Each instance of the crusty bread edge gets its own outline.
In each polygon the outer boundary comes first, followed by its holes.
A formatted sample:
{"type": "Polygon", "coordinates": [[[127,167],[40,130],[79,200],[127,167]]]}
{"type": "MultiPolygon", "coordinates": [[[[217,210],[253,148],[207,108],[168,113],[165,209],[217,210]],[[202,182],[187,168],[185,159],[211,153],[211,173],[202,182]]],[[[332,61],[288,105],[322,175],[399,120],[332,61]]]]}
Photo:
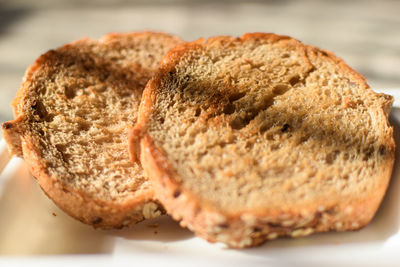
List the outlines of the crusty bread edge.
{"type": "Polygon", "coordinates": [[[388,162],[382,173],[382,182],[371,197],[361,202],[346,206],[347,203],[342,203],[338,206],[299,207],[299,211],[277,211],[266,214],[256,214],[249,212],[243,212],[242,214],[228,215],[221,211],[216,210],[201,202],[189,192],[184,191],[174,179],[165,157],[160,150],[156,148],[149,136],[145,134],[141,143],[141,161],[148,175],[152,180],[156,196],[164,206],[169,214],[176,220],[181,221],[181,225],[187,227],[201,237],[211,242],[222,242],[231,247],[239,248],[256,246],[266,241],[282,236],[301,237],[317,232],[355,230],[362,228],[370,222],[381,202],[387,187],[392,168],[394,162],[388,162]]]}
{"type": "MultiPolygon", "coordinates": [[[[189,192],[183,191],[179,184],[174,178],[174,174],[168,164],[168,160],[161,149],[156,147],[153,141],[146,131],[148,116],[151,112],[151,108],[156,99],[155,89],[163,74],[174,71],[174,67],[182,55],[191,49],[195,49],[207,41],[200,39],[191,43],[186,43],[179,45],[164,56],[159,74],[149,81],[143,94],[137,123],[132,130],[130,136],[130,152],[132,160],[140,160],[148,176],[152,181],[156,196],[163,204],[169,214],[200,236],[211,242],[225,242],[228,246],[239,248],[255,246],[279,236],[288,236],[297,237],[304,236],[317,232],[355,230],[362,228],[371,221],[383,198],[388,186],[394,163],[394,150],[395,146],[391,127],[391,137],[387,139],[390,149],[389,159],[383,168],[379,179],[380,183],[370,198],[358,203],[332,203],[328,206],[299,207],[299,211],[279,211],[264,213],[247,211],[240,214],[228,215],[202,203],[189,192]]],[[[323,54],[337,63],[346,71],[351,73],[365,89],[370,89],[364,77],[351,68],[341,59],[337,57],[332,53],[310,46],[306,46],[308,50],[323,54]]],[[[277,41],[284,39],[291,39],[290,37],[271,34],[257,33],[242,35],[241,40],[265,38],[277,41]]],[[[392,103],[392,98],[382,103],[382,111],[387,119],[392,103]]],[[[211,40],[227,37],[215,37],[211,40]]]]}
{"type": "Polygon", "coordinates": [[[137,196],[121,203],[114,203],[110,201],[103,201],[94,199],[79,191],[69,188],[58,179],[49,173],[46,167],[40,159],[40,151],[37,150],[29,138],[25,138],[22,142],[23,153],[25,156],[25,160],[30,172],[37,179],[39,184],[48,197],[54,201],[59,207],[71,216],[82,222],[93,226],[97,228],[107,229],[112,228],[121,228],[143,220],[161,215],[162,211],[158,202],[153,199],[153,194],[146,193],[137,196]]]}

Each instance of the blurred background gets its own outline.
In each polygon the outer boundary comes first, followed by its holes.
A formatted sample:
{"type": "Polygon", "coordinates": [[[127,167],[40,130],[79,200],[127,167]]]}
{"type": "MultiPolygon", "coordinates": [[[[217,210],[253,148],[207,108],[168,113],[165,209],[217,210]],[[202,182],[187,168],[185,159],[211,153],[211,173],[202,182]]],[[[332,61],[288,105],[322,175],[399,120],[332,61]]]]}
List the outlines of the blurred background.
{"type": "MultiPolygon", "coordinates": [[[[261,31],[289,35],[309,44],[333,51],[369,80],[371,87],[377,89],[400,88],[400,0],[301,0],[251,0],[247,1],[233,0],[118,0],[114,1],[98,0],[65,0],[0,0],[0,122],[12,119],[12,110],[9,105],[19,87],[26,68],[41,54],[48,50],[83,37],[99,38],[106,33],[149,30],[162,31],[178,35],[188,41],[203,37],[219,35],[230,35],[239,36],[247,32],[261,31]]],[[[149,251],[145,241],[138,245],[141,240],[148,240],[149,235],[158,242],[156,248],[163,253],[167,250],[168,243],[191,237],[190,233],[171,221],[157,229],[158,235],[153,234],[154,229],[142,224],[137,226],[140,231],[126,229],[117,233],[97,232],[74,220],[58,209],[42,192],[39,187],[29,175],[27,168],[21,168],[11,177],[12,165],[8,174],[5,170],[0,179],[0,255],[99,253],[123,252],[126,247],[138,252],[143,246],[145,253],[149,251]],[[113,243],[119,237],[123,237],[118,241],[119,247],[113,243]],[[24,196],[23,201],[18,196],[24,196]]],[[[346,244],[384,240],[398,231],[398,193],[398,186],[392,186],[390,202],[386,202],[385,209],[374,223],[375,227],[343,239],[343,235],[338,235],[335,244],[346,244]]],[[[270,256],[280,250],[270,250],[271,254],[260,251],[264,256],[274,258],[286,258],[285,251],[277,256],[270,256]]],[[[301,255],[299,244],[305,245],[307,241],[300,240],[292,246],[301,255]]],[[[324,246],[331,241],[323,241],[324,246]]],[[[260,254],[254,253],[258,260],[260,254]]]]}
{"type": "Polygon", "coordinates": [[[400,88],[400,1],[392,0],[383,1],[369,0],[331,0],[327,1],[307,0],[302,1],[286,0],[247,1],[231,0],[216,1],[210,0],[147,0],[85,1],[71,0],[67,1],[47,0],[0,0],[0,121],[4,121],[12,118],[12,111],[9,104],[15,95],[25,70],[41,53],[71,41],[85,36],[93,38],[97,38],[108,32],[119,32],[145,30],[163,31],[179,35],[186,40],[190,40],[217,35],[231,35],[238,36],[244,33],[258,31],[279,33],[292,36],[306,43],[334,51],[339,56],[346,60],[348,64],[367,77],[372,88],[400,88]]]}

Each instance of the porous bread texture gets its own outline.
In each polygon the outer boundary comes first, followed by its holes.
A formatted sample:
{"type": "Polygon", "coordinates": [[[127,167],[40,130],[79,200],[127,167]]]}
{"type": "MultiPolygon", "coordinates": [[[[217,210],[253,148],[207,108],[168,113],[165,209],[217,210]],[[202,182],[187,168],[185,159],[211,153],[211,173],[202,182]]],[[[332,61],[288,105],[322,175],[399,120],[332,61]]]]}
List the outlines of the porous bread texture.
{"type": "Polygon", "coordinates": [[[156,195],[170,214],[198,235],[212,242],[223,242],[230,246],[239,248],[257,245],[280,236],[303,237],[315,232],[355,230],[365,226],[373,217],[387,188],[393,166],[395,147],[392,128],[387,121],[393,99],[391,96],[372,92],[364,78],[331,53],[309,46],[289,37],[258,33],[245,35],[240,38],[219,37],[178,45],[163,58],[160,73],[148,82],[142,98],[138,121],[130,135],[130,148],[133,159],[139,157],[143,166],[153,183],[156,195]]]}
{"type": "Polygon", "coordinates": [[[160,215],[163,210],[153,195],[153,190],[140,165],[130,162],[127,147],[127,131],[136,121],[139,104],[145,84],[155,72],[163,55],[180,41],[179,38],[160,33],[145,32],[139,33],[108,34],[99,40],[82,39],[50,51],[39,57],[27,71],[21,87],[13,103],[16,120],[3,123],[3,134],[10,147],[11,152],[24,158],[32,173],[36,177],[44,191],[58,206],[74,217],[85,223],[102,228],[120,228],[142,220],[160,215]]]}

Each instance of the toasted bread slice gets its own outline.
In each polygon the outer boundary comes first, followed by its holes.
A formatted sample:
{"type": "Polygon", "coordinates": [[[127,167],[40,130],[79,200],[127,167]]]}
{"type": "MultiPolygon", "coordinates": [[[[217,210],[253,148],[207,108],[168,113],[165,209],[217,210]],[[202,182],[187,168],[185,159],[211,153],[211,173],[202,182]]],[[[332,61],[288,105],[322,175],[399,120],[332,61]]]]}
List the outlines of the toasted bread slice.
{"type": "Polygon", "coordinates": [[[154,187],[156,195],[169,213],[198,235],[212,242],[222,242],[238,248],[258,245],[265,241],[282,236],[300,237],[316,232],[354,230],[365,226],[373,217],[383,197],[391,175],[395,147],[392,128],[388,122],[388,115],[393,100],[391,96],[375,93],[369,87],[364,78],[331,53],[302,43],[292,38],[272,34],[254,33],[237,38],[229,37],[217,37],[179,45],[163,58],[160,73],[148,82],[142,98],[138,120],[130,135],[130,149],[133,159],[139,158],[154,187]]]}
{"type": "Polygon", "coordinates": [[[176,37],[159,33],[144,32],[142,33],[109,34],[98,40],[82,39],[50,51],[39,57],[33,65],[28,68],[21,87],[13,103],[15,120],[3,123],[3,135],[7,142],[12,153],[24,158],[31,171],[46,194],[61,208],[72,216],[85,223],[104,228],[119,228],[160,214],[162,210],[154,199],[153,190],[140,165],[130,162],[127,147],[127,131],[135,123],[140,100],[145,84],[157,69],[162,56],[181,40],[176,37]]]}

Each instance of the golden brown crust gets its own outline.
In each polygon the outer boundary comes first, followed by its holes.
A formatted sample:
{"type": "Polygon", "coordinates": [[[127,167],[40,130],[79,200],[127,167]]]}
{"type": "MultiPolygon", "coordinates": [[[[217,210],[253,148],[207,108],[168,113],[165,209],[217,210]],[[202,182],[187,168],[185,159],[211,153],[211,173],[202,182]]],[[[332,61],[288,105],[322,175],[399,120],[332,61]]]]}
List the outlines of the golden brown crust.
{"type": "MultiPolygon", "coordinates": [[[[24,123],[24,106],[28,100],[28,82],[34,81],[39,73],[40,68],[46,64],[51,64],[51,60],[53,51],[49,51],[38,58],[27,70],[21,87],[12,103],[14,110],[15,120],[8,122],[2,123],[3,135],[7,142],[11,153],[24,158],[27,165],[32,174],[38,181],[44,192],[62,209],[73,217],[85,223],[95,227],[106,228],[120,228],[142,220],[148,218],[159,215],[163,212],[163,208],[154,198],[152,189],[143,190],[133,198],[128,198],[123,201],[102,200],[87,194],[86,192],[75,189],[65,183],[54,173],[50,173],[37,143],[29,134],[26,129],[24,123]]],[[[115,43],[119,45],[128,45],[131,38],[162,38],[159,40],[169,40],[172,44],[166,44],[171,46],[181,41],[179,38],[162,33],[143,32],[118,34],[118,33],[108,34],[101,38],[99,42],[110,43],[115,43]]],[[[73,42],[58,49],[66,50],[71,46],[93,42],[87,38],[73,42]]],[[[152,75],[147,72],[145,76],[152,75]]],[[[137,92],[141,92],[141,87],[137,92]]]]}
{"type": "Polygon", "coordinates": [[[152,193],[148,192],[134,199],[130,199],[123,203],[115,203],[103,201],[89,197],[83,192],[72,190],[49,173],[41,158],[40,153],[35,147],[29,137],[23,140],[22,145],[24,158],[29,170],[38,181],[39,184],[48,197],[54,201],[59,207],[71,216],[87,224],[92,225],[97,228],[119,228],[127,226],[133,222],[138,222],[144,219],[142,211],[144,205],[153,201],[152,193]]]}
{"type": "Polygon", "coordinates": [[[375,196],[371,195],[370,198],[358,203],[336,203],[340,206],[335,205],[323,207],[298,207],[298,210],[292,210],[284,212],[280,210],[271,211],[266,214],[260,214],[248,212],[233,216],[207,206],[190,193],[183,190],[173,177],[166,158],[154,145],[150,137],[145,135],[141,143],[142,148],[141,161],[149,176],[154,181],[153,186],[158,197],[170,215],[175,219],[181,221],[181,225],[187,227],[199,236],[211,242],[226,242],[229,246],[238,248],[258,246],[268,240],[272,240],[280,236],[300,237],[316,232],[357,230],[368,224],[374,216],[386,190],[393,165],[389,160],[385,169],[386,173],[382,173],[382,182],[375,192],[375,196]]]}
{"type": "MultiPolygon", "coordinates": [[[[384,164],[375,190],[368,198],[353,202],[335,199],[321,207],[316,203],[294,209],[284,209],[272,210],[267,207],[263,210],[241,210],[236,213],[227,213],[214,207],[208,206],[197,199],[195,195],[185,190],[176,179],[176,175],[170,165],[167,157],[161,148],[157,147],[151,137],[146,133],[149,116],[156,101],[156,90],[163,75],[173,71],[177,63],[185,53],[210,45],[227,45],[231,42],[266,39],[272,42],[299,42],[287,36],[279,36],[272,34],[254,33],[244,35],[240,38],[224,37],[216,37],[205,40],[201,39],[191,43],[186,43],[179,45],[164,56],[160,73],[148,83],[143,94],[139,114],[138,122],[132,130],[130,142],[130,152],[133,159],[139,158],[148,175],[152,179],[156,195],[163,204],[169,214],[200,236],[212,242],[226,242],[229,246],[239,248],[259,245],[267,240],[275,239],[279,236],[290,236],[295,237],[307,235],[315,232],[356,230],[368,224],[371,220],[380,204],[388,185],[394,162],[394,154],[395,146],[391,127],[388,131],[387,140],[389,151],[388,159],[384,164]]],[[[307,56],[326,57],[332,60],[346,72],[351,74],[356,82],[363,88],[369,88],[364,77],[352,69],[341,59],[336,57],[333,53],[321,50],[315,47],[301,45],[306,47],[307,56]]],[[[386,101],[382,101],[382,111],[387,117],[393,100],[389,96],[386,101]]]]}

